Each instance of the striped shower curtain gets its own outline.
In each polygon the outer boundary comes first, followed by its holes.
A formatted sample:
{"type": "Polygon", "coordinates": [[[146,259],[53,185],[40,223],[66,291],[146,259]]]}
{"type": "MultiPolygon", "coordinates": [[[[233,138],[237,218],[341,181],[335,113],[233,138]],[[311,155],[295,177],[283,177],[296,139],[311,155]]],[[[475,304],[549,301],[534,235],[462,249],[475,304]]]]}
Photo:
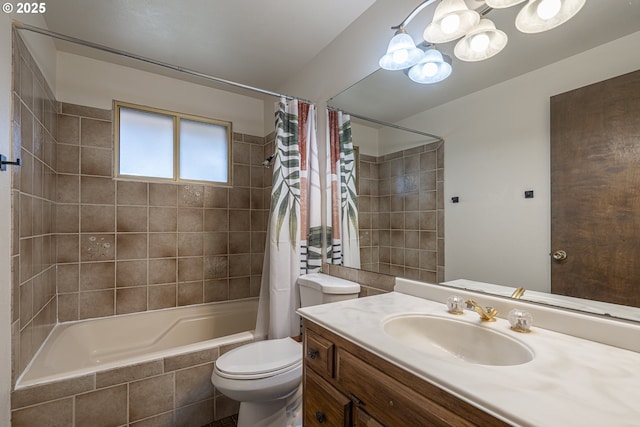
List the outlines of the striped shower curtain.
{"type": "Polygon", "coordinates": [[[319,169],[318,164],[318,150],[316,138],[315,106],[299,101],[281,99],[277,105],[276,118],[275,155],[273,167],[271,201],[261,287],[257,332],[271,339],[298,335],[300,331],[300,319],[294,312],[299,306],[299,291],[295,283],[300,275],[319,270],[321,262],[321,237],[319,169]]]}
{"type": "Polygon", "coordinates": [[[355,155],[351,132],[351,123],[349,115],[339,111],[327,111],[327,121],[328,125],[327,138],[327,201],[327,262],[360,269],[360,256],[356,184],[355,155]]]}

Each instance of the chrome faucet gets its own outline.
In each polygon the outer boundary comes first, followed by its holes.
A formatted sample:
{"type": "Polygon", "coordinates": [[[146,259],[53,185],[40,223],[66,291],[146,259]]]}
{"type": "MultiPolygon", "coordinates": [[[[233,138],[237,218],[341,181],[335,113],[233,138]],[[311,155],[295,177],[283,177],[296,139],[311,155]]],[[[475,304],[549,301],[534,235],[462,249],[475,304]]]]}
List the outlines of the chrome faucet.
{"type": "Polygon", "coordinates": [[[523,294],[525,293],[526,289],[523,287],[519,287],[512,293],[511,298],[518,299],[520,299],[523,294]]]}
{"type": "Polygon", "coordinates": [[[467,300],[466,303],[468,309],[472,309],[479,314],[482,321],[492,322],[496,321],[495,317],[498,313],[497,310],[491,307],[486,307],[486,309],[483,308],[474,301],[472,300],[467,300]]]}

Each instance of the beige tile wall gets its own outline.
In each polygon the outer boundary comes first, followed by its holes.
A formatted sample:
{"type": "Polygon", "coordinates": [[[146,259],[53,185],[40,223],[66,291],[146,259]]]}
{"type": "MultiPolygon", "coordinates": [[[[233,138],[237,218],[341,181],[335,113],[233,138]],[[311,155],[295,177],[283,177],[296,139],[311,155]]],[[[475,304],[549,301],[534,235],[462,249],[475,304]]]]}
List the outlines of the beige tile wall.
{"type": "Polygon", "coordinates": [[[363,270],[371,271],[430,282],[444,281],[444,149],[442,143],[432,143],[379,157],[360,155],[359,166],[359,210],[361,265],[363,270]]]}
{"type": "MultiPolygon", "coordinates": [[[[266,153],[272,153],[274,134],[264,137],[234,133],[233,138],[233,187],[194,184],[153,183],[113,179],[112,111],[57,102],[21,38],[13,32],[13,71],[12,158],[21,158],[23,165],[12,169],[12,382],[20,375],[56,322],[105,316],[259,295],[266,225],[270,199],[271,171],[261,165],[266,153]]],[[[237,403],[211,391],[209,377],[216,354],[206,361],[167,369],[136,378],[126,376],[108,385],[91,376],[88,386],[82,379],[23,390],[12,394],[13,425],[95,425],[103,417],[107,425],[201,425],[237,412],[237,403]],[[157,401],[144,390],[156,388],[161,397],[157,401]]]]}
{"type": "Polygon", "coordinates": [[[194,184],[167,184],[112,180],[111,112],[62,103],[59,119],[57,154],[59,159],[57,179],[56,214],[58,281],[60,320],[64,321],[258,295],[269,201],[270,171],[260,165],[265,156],[264,138],[234,133],[233,156],[233,187],[229,188],[194,184]]]}
{"type": "Polygon", "coordinates": [[[227,187],[199,184],[149,182],[114,179],[113,172],[112,112],[62,103],[59,116],[57,155],[59,160],[56,214],[59,316],[60,322],[255,296],[259,293],[269,199],[264,193],[269,171],[260,165],[265,157],[265,138],[235,133],[233,137],[233,187],[227,187]]]}
{"type": "Polygon", "coordinates": [[[12,373],[13,383],[19,373],[25,368],[56,322],[55,254],[56,239],[55,232],[55,178],[56,156],[55,147],[56,111],[57,105],[49,87],[22,40],[13,33],[13,76],[12,153],[7,153],[12,159],[21,158],[22,166],[10,168],[12,175],[12,273],[12,373]]]}
{"type": "Polygon", "coordinates": [[[359,297],[364,297],[393,291],[395,283],[395,277],[387,274],[346,267],[338,265],[323,263],[322,268],[323,273],[355,282],[361,285],[359,297]]]}

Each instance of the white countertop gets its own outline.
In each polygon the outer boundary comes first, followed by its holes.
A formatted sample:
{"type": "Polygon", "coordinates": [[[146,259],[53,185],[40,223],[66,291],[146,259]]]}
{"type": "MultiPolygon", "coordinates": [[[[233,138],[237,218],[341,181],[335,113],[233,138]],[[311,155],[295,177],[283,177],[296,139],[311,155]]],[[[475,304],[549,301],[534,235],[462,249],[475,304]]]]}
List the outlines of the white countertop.
{"type": "Polygon", "coordinates": [[[382,323],[385,318],[402,313],[416,313],[442,316],[480,324],[480,316],[470,311],[461,316],[455,316],[448,313],[444,304],[396,292],[299,309],[299,314],[383,358],[503,420],[516,426],[566,427],[573,426],[616,427],[640,425],[640,354],[638,353],[535,327],[531,333],[525,334],[510,331],[507,320],[499,319],[492,323],[483,322],[482,326],[511,335],[532,349],[536,356],[531,362],[510,366],[488,366],[466,362],[434,346],[432,350],[419,351],[399,343],[383,332],[382,323]]]}

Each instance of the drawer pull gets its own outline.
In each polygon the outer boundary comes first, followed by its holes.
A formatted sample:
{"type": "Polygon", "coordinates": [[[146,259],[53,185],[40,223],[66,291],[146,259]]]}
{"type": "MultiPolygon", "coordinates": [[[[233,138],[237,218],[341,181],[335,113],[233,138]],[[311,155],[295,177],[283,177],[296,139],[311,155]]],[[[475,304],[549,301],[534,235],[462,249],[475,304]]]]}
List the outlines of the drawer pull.
{"type": "Polygon", "coordinates": [[[326,421],[326,417],[324,413],[320,411],[316,411],[316,413],[315,415],[318,422],[322,424],[323,423],[326,421]]]}
{"type": "Polygon", "coordinates": [[[308,351],[308,356],[312,359],[316,359],[318,356],[319,358],[319,351],[315,349],[311,348],[308,351]]]}
{"type": "Polygon", "coordinates": [[[365,403],[358,398],[358,397],[351,393],[349,395],[349,399],[353,401],[356,405],[363,406],[364,404],[365,403]]]}

